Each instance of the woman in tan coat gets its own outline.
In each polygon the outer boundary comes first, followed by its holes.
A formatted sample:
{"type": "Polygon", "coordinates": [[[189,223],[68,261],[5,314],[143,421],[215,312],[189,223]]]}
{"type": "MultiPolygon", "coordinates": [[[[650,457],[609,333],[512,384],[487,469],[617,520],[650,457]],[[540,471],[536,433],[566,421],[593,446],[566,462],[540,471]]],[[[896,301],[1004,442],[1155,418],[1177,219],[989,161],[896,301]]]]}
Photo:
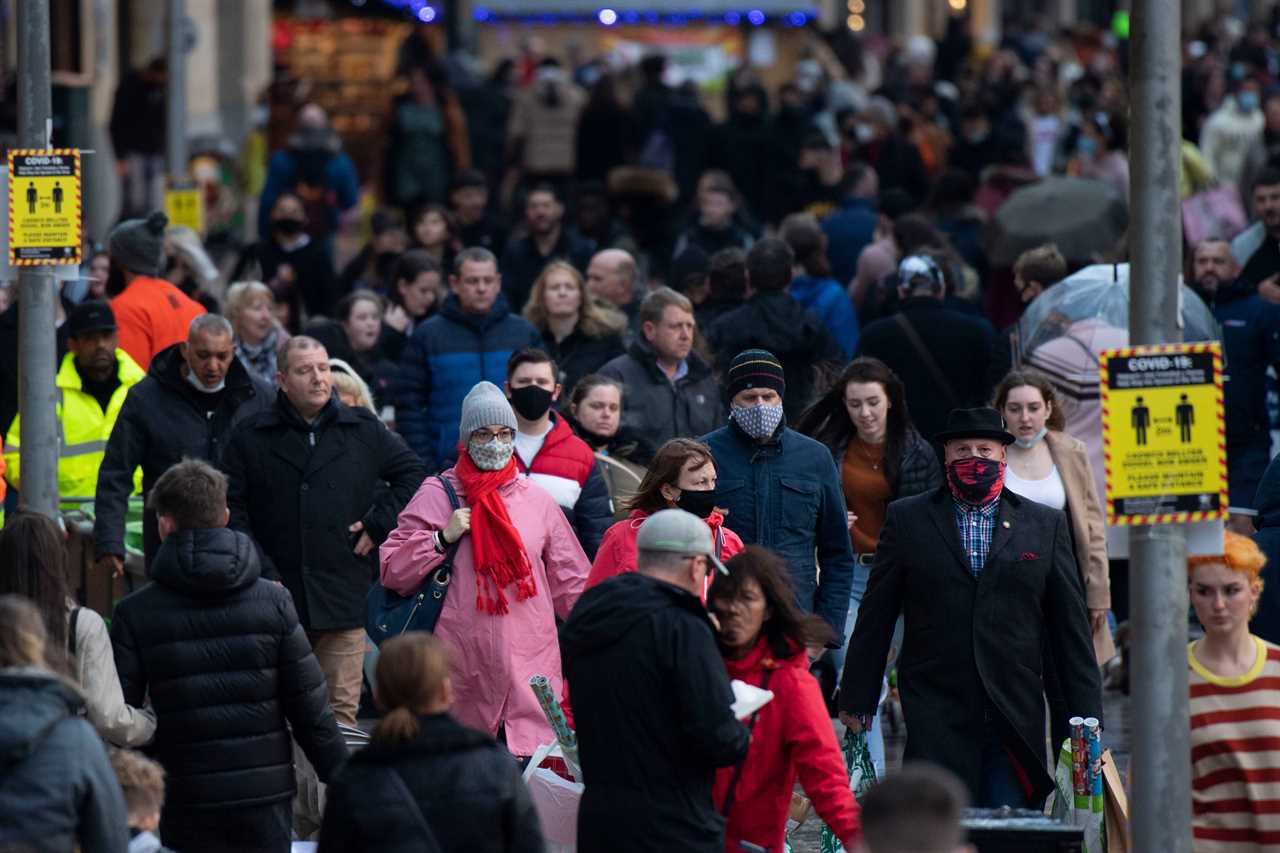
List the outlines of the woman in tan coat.
{"type": "Polygon", "coordinates": [[[1049,378],[1035,370],[1015,370],[1006,375],[996,389],[994,405],[1000,411],[1016,441],[1008,450],[1005,486],[1020,496],[1068,513],[1075,554],[1084,585],[1096,655],[1100,664],[1116,654],[1108,623],[1110,595],[1104,516],[1083,442],[1063,432],[1064,416],[1049,378]]]}

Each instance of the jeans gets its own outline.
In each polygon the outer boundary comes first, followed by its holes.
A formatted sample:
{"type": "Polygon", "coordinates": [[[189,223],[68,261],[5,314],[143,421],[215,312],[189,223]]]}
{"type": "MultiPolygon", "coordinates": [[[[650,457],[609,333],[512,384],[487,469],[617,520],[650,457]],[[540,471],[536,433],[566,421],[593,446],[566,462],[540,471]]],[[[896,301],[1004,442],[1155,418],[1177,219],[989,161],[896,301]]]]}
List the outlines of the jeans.
{"type": "Polygon", "coordinates": [[[1026,808],[1029,804],[1027,792],[1009,754],[999,725],[989,718],[981,755],[980,791],[974,806],[980,808],[998,808],[1006,805],[1015,808],[1026,808]]]}
{"type": "MultiPolygon", "coordinates": [[[[848,610],[844,626],[845,642],[842,648],[828,652],[838,678],[842,677],[845,657],[848,653],[857,614],[868,584],[871,565],[856,563],[854,567],[853,579],[848,610]]],[[[883,778],[885,771],[885,748],[882,730],[879,721],[878,709],[867,737],[870,754],[878,778],[883,778]]]]}

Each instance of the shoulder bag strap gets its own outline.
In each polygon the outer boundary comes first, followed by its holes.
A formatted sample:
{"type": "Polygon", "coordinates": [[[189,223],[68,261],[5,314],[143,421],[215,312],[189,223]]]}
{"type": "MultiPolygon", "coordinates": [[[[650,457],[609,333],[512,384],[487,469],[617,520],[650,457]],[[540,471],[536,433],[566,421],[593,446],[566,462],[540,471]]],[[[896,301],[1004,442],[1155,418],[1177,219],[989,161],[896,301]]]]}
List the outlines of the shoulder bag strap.
{"type": "Polygon", "coordinates": [[[393,785],[398,795],[407,803],[409,813],[417,825],[418,830],[422,833],[422,853],[440,853],[441,849],[438,842],[427,821],[418,803],[399,772],[393,768],[388,768],[393,785]]]}
{"type": "Polygon", "coordinates": [[[723,550],[724,542],[723,523],[716,528],[715,543],[716,558],[723,561],[723,550]]]}
{"type": "Polygon", "coordinates": [[[442,475],[438,475],[437,478],[440,482],[449,499],[451,506],[455,510],[461,508],[461,503],[456,491],[450,481],[442,475]]]}
{"type": "Polygon", "coordinates": [[[944,394],[949,408],[955,408],[959,405],[954,391],[942,370],[913,326],[902,312],[893,315],[896,323],[903,331],[907,339],[932,377],[944,394]]]}
{"type": "Polygon", "coordinates": [[[72,611],[70,617],[68,636],[67,640],[69,653],[73,657],[77,654],[77,630],[78,618],[82,608],[76,606],[72,611]]]}
{"type": "MultiPolygon", "coordinates": [[[[724,802],[721,809],[723,816],[727,819],[734,801],[736,790],[745,765],[746,757],[736,765],[727,790],[724,802]]],[[[761,708],[751,715],[747,726],[749,734],[753,733],[761,708]]],[[[772,669],[766,669],[760,685],[760,689],[766,689],[773,671],[772,669]]]]}
{"type": "MultiPolygon", "coordinates": [[[[453,561],[461,543],[461,536],[458,540],[447,546],[444,559],[431,575],[441,581],[447,583],[447,578],[451,574],[453,561]]],[[[461,502],[454,487],[448,479],[442,475],[437,476],[449,499],[451,507],[455,511],[461,508],[461,502]]]]}

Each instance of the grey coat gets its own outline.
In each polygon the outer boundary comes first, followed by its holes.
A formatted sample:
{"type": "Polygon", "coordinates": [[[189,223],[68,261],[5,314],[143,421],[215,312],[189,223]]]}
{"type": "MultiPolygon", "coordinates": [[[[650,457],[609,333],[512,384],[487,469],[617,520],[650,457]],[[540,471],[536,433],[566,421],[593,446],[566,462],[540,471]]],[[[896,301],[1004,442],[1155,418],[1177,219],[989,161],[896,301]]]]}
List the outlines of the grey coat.
{"type": "Polygon", "coordinates": [[[620,381],[624,386],[622,425],[636,434],[644,436],[655,449],[674,437],[695,437],[707,434],[723,424],[725,415],[721,388],[710,367],[695,351],[687,357],[688,373],[673,383],[658,366],[656,356],[647,343],[636,341],[630,346],[628,353],[611,360],[600,369],[601,374],[620,381]]]}

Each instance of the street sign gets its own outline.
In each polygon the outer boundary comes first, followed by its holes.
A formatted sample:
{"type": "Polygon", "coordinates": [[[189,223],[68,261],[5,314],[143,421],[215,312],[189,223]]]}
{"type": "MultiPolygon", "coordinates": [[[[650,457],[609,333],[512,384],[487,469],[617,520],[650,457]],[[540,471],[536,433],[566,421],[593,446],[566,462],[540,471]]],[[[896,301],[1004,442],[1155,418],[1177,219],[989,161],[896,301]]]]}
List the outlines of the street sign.
{"type": "Polygon", "coordinates": [[[9,263],[13,266],[29,266],[49,264],[79,265],[81,258],[81,179],[80,152],[75,149],[15,149],[8,152],[9,263]]]}
{"type": "Polygon", "coordinates": [[[1214,342],[1131,347],[1105,350],[1100,354],[1101,396],[1108,524],[1116,525],[1142,525],[1198,522],[1225,518],[1228,512],[1221,344],[1214,342]]]}
{"type": "Polygon", "coordinates": [[[204,229],[203,203],[201,191],[197,186],[185,186],[181,187],[166,189],[164,201],[166,214],[171,225],[187,226],[202,236],[204,229]]]}

